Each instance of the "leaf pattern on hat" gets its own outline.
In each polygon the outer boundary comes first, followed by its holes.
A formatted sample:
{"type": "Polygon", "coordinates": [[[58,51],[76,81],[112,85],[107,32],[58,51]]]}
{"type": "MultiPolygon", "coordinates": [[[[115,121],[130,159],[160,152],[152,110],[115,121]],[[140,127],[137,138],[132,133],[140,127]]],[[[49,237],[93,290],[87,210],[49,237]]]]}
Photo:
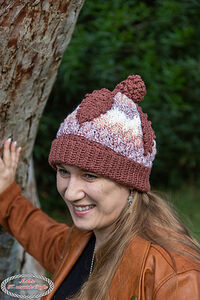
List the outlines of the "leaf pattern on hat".
{"type": "Polygon", "coordinates": [[[81,124],[87,121],[91,121],[95,118],[99,116],[104,113],[111,108],[114,101],[112,92],[107,89],[103,88],[99,90],[95,90],[90,94],[86,94],[86,95],[79,107],[77,114],[77,118],[79,122],[79,124],[81,124]]]}

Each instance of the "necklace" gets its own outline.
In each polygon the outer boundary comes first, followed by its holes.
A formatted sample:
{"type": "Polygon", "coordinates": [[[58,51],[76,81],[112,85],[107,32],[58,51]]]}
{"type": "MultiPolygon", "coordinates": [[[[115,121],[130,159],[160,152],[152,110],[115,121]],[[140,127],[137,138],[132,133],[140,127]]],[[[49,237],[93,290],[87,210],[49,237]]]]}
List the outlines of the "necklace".
{"type": "Polygon", "coordinates": [[[92,254],[92,259],[90,267],[89,276],[90,277],[93,270],[95,257],[95,248],[94,246],[93,256],[92,254]]]}

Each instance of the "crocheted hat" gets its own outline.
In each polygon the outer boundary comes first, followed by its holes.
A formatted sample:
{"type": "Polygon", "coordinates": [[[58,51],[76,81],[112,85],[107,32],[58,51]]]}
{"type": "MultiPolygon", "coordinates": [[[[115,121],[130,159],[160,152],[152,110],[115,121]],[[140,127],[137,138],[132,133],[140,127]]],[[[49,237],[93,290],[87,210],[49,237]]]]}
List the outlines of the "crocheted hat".
{"type": "Polygon", "coordinates": [[[127,79],[118,84],[112,92],[107,89],[95,90],[91,94],[87,94],[81,103],[64,121],[60,126],[56,138],[52,143],[49,158],[50,165],[55,169],[57,163],[61,163],[73,165],[111,179],[140,191],[149,191],[150,187],[149,178],[152,165],[156,152],[156,145],[154,132],[151,126],[151,122],[147,120],[147,114],[143,113],[141,108],[137,103],[143,100],[146,90],[144,83],[139,75],[130,75],[127,79]]]}

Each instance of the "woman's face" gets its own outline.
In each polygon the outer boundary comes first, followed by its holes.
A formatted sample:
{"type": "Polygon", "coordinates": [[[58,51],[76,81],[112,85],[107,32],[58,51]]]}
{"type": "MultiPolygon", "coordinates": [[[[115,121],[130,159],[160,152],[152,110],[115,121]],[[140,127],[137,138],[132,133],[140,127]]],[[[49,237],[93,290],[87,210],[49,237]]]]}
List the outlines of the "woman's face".
{"type": "Polygon", "coordinates": [[[83,230],[91,230],[96,231],[109,230],[109,228],[118,217],[124,208],[128,203],[129,189],[111,180],[73,166],[61,164],[57,166],[57,187],[58,191],[66,203],[70,211],[75,226],[83,230]]]}

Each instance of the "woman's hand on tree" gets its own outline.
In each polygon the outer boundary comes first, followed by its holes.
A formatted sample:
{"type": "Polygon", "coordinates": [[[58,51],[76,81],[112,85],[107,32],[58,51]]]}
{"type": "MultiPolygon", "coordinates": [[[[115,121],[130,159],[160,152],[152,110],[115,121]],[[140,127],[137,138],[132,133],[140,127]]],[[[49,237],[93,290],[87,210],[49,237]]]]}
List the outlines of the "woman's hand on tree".
{"type": "Polygon", "coordinates": [[[14,182],[18,163],[20,154],[21,148],[16,146],[16,142],[12,142],[11,139],[7,139],[4,143],[3,150],[3,155],[0,159],[0,193],[4,192],[10,185],[14,182]]]}

